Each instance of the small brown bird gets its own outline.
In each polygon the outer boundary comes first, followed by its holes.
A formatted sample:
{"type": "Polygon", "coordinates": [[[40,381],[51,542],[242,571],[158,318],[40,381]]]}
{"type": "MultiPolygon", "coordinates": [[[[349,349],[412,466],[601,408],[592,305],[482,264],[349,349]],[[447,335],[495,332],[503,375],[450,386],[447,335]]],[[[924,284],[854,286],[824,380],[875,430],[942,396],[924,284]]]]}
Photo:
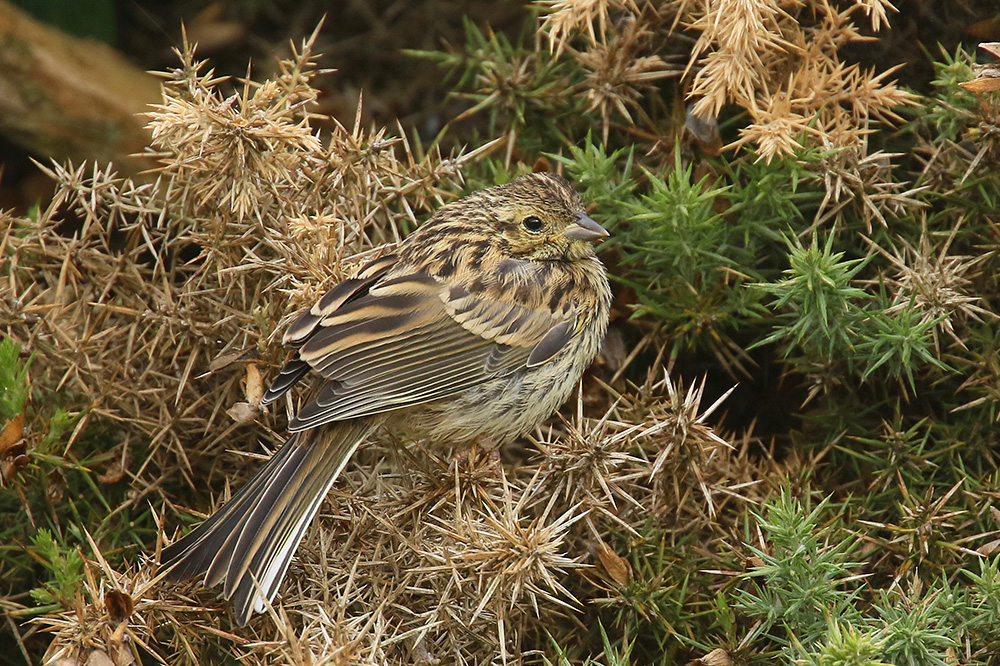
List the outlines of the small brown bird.
{"type": "Polygon", "coordinates": [[[374,260],[324,296],[287,329],[283,342],[297,350],[265,394],[262,405],[275,401],[311,371],[320,377],[311,399],[289,423],[290,438],[252,479],[199,527],[163,550],[162,564],[171,568],[167,579],[178,580],[204,575],[207,587],[224,582],[224,596],[233,598],[235,621],[242,626],[274,597],[295,550],[328,491],[366,434],[382,425],[401,436],[455,445],[485,440],[506,443],[538,425],[564,402],[597,353],[607,329],[611,294],[604,268],[591,245],[609,234],[585,213],[581,199],[565,180],[551,173],[535,173],[475,193],[442,208],[390,254],[374,260]]]}

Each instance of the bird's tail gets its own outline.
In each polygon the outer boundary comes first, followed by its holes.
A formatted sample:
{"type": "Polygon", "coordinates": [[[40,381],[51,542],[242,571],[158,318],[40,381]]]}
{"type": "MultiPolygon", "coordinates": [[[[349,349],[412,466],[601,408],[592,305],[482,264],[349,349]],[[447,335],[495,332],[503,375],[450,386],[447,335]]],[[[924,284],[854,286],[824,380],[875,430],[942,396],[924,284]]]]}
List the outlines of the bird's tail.
{"type": "Polygon", "coordinates": [[[194,530],[162,551],[161,565],[171,568],[166,578],[177,581],[204,575],[206,587],[225,582],[224,593],[226,598],[233,597],[233,615],[240,626],[245,625],[252,611],[262,612],[273,598],[288,568],[291,558],[327,493],[364,437],[373,427],[370,422],[356,420],[294,434],[270,459],[262,469],[222,507],[194,530]]]}

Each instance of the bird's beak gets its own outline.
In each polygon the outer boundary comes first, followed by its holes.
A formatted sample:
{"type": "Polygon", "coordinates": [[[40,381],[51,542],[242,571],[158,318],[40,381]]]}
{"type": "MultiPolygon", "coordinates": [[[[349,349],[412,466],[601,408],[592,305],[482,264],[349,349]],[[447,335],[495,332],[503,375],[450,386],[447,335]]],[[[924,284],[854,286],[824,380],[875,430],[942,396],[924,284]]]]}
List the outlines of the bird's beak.
{"type": "Polygon", "coordinates": [[[576,212],[577,222],[566,229],[564,233],[569,238],[573,240],[588,241],[594,241],[605,238],[609,236],[609,232],[586,214],[581,212],[576,212]]]}

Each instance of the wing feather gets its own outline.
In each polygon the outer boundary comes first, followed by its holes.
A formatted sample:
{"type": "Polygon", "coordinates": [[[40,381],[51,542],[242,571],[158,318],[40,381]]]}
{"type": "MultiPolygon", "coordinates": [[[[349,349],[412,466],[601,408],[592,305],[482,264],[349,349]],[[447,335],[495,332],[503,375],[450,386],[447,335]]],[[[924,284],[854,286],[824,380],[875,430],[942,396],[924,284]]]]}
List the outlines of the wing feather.
{"type": "Polygon", "coordinates": [[[562,321],[549,329],[533,348],[527,360],[527,367],[535,367],[543,364],[549,360],[564,347],[571,338],[574,331],[574,321],[562,321]]]}
{"type": "Polygon", "coordinates": [[[395,257],[384,257],[366,267],[358,276],[335,287],[297,321],[284,338],[298,350],[266,395],[283,393],[310,369],[327,379],[311,402],[301,409],[288,426],[293,433],[333,422],[362,417],[452,396],[490,379],[524,368],[545,363],[558,353],[572,337],[576,321],[573,311],[555,312],[530,308],[513,302],[483,297],[459,285],[448,285],[426,273],[393,274],[395,257]]]}
{"type": "Polygon", "coordinates": [[[396,255],[387,255],[366,264],[356,276],[343,281],[328,292],[308,310],[301,315],[286,331],[283,337],[283,344],[295,347],[300,345],[310,337],[316,326],[326,316],[349,302],[366,294],[371,286],[381,278],[396,262],[396,255]]]}

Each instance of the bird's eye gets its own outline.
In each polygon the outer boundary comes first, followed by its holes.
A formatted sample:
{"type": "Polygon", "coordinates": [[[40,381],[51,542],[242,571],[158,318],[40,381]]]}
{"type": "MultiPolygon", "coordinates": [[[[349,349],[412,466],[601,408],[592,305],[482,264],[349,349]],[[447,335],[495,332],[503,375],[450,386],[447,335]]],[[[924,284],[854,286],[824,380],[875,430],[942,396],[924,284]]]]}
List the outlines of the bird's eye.
{"type": "Polygon", "coordinates": [[[522,224],[525,229],[532,232],[537,232],[542,230],[543,226],[543,222],[536,216],[528,216],[523,219],[522,224]]]}

